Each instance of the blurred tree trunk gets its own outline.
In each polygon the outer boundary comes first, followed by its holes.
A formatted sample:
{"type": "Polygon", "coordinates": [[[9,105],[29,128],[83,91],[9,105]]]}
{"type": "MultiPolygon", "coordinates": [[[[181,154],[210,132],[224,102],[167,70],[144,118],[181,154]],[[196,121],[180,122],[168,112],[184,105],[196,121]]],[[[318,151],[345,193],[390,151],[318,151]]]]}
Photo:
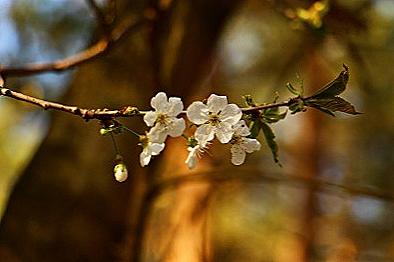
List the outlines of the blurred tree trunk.
{"type": "MultiPolygon", "coordinates": [[[[129,180],[124,184],[117,183],[112,176],[114,152],[109,138],[98,136],[99,124],[95,121],[85,123],[79,118],[58,112],[51,112],[52,124],[47,136],[13,190],[0,227],[0,261],[115,261],[125,259],[142,260],[145,231],[149,226],[149,216],[155,200],[149,201],[151,184],[156,179],[174,174],[185,159],[186,146],[181,139],[169,141],[161,163],[157,157],[149,168],[139,168],[139,155],[141,148],[137,147],[138,140],[127,133],[118,137],[120,148],[130,170],[129,180]]],[[[165,87],[168,94],[183,97],[186,105],[197,91],[198,81],[209,66],[216,42],[226,20],[233,11],[239,1],[211,1],[193,0],[186,3],[181,1],[163,5],[164,1],[160,1],[157,22],[121,43],[107,56],[80,68],[61,102],[89,107],[117,107],[130,104],[143,108],[148,107],[150,97],[165,87]],[[181,30],[182,38],[174,40],[174,35],[181,33],[173,30],[181,30]],[[145,45],[149,37],[151,45],[145,45]]],[[[191,252],[197,245],[201,246],[201,218],[190,220],[195,209],[209,191],[208,185],[179,190],[177,198],[170,210],[169,228],[183,222],[183,229],[174,235],[174,247],[170,253],[172,261],[199,261],[198,254],[191,252]]],[[[143,12],[141,3],[133,4],[128,1],[119,1],[119,10],[122,16],[143,12]]],[[[144,129],[139,120],[122,121],[140,132],[144,129]]]]}
{"type": "MultiPolygon", "coordinates": [[[[216,44],[225,23],[229,16],[234,12],[240,1],[212,1],[197,0],[185,2],[180,1],[173,5],[171,10],[159,12],[159,16],[151,34],[151,45],[154,62],[156,84],[166,87],[167,93],[182,97],[185,105],[189,104],[196,94],[206,95],[207,90],[201,90],[200,84],[201,78],[209,72],[213,66],[213,56],[216,44]],[[170,28],[162,28],[169,24],[170,28]],[[162,32],[169,32],[163,36],[162,32]],[[179,48],[173,51],[174,46],[179,48]]],[[[147,187],[147,194],[154,192],[145,202],[136,225],[137,232],[136,238],[130,237],[132,249],[131,261],[143,261],[147,254],[140,253],[145,250],[153,256],[152,260],[169,261],[204,261],[206,240],[205,202],[210,195],[210,184],[202,183],[197,185],[179,186],[175,191],[173,200],[167,208],[157,224],[151,222],[154,202],[158,197],[151,185],[147,187]],[[152,240],[148,244],[145,239],[152,240]],[[143,248],[146,244],[147,248],[143,248]]],[[[174,140],[169,139],[160,163],[151,167],[151,175],[155,177],[167,178],[179,175],[186,175],[190,173],[184,164],[187,154],[185,141],[180,139],[174,140]]],[[[210,170],[210,163],[200,163],[198,172],[210,170]]]]}
{"type": "MultiPolygon", "coordinates": [[[[313,181],[319,178],[319,174],[320,170],[319,166],[321,155],[321,138],[322,118],[322,114],[316,110],[309,109],[302,121],[303,131],[297,139],[297,152],[294,153],[297,165],[296,169],[298,173],[296,175],[303,177],[311,181],[310,183],[305,185],[304,203],[302,203],[301,211],[300,224],[301,234],[299,256],[294,261],[306,262],[310,261],[314,261],[314,248],[316,239],[318,210],[317,195],[319,188],[313,181]]],[[[306,60],[306,71],[309,78],[309,85],[311,88],[310,92],[312,93],[324,85],[329,77],[323,72],[327,72],[324,68],[324,63],[319,58],[318,50],[320,46],[318,41],[315,40],[313,45],[309,48],[310,52],[306,60]]]]}
{"type": "MultiPolygon", "coordinates": [[[[319,173],[319,161],[321,153],[319,140],[322,121],[321,120],[321,113],[311,109],[306,115],[302,124],[304,126],[304,130],[299,138],[300,151],[296,155],[296,163],[299,163],[297,168],[299,177],[300,176],[304,177],[311,180],[318,179],[319,173]]],[[[302,262],[313,261],[314,248],[316,233],[317,199],[318,187],[312,182],[306,185],[304,199],[304,203],[302,208],[303,212],[301,216],[301,231],[302,237],[301,242],[300,257],[302,262]]],[[[311,92],[316,91],[317,89],[325,84],[325,75],[322,75],[322,68],[316,54],[315,55],[316,50],[312,50],[306,69],[310,78],[310,85],[312,88],[311,92]]]]}

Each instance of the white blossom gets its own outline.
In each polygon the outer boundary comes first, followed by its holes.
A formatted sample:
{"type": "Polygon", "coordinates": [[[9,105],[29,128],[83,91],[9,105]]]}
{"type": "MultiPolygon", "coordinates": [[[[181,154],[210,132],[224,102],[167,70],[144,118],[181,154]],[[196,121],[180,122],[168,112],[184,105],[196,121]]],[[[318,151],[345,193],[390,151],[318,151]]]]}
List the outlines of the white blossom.
{"type": "Polygon", "coordinates": [[[128,177],[128,171],[126,167],[123,163],[118,163],[114,168],[114,173],[115,179],[119,182],[124,182],[128,177]]]}
{"type": "Polygon", "coordinates": [[[176,97],[171,97],[167,100],[167,96],[164,92],[160,92],[151,99],[151,106],[156,110],[147,112],[144,116],[145,123],[149,126],[153,126],[150,131],[151,135],[151,139],[159,144],[164,142],[168,135],[172,137],[176,137],[181,136],[185,128],[185,122],[183,118],[177,118],[184,108],[183,103],[180,98],[176,97]]]}
{"type": "Polygon", "coordinates": [[[232,164],[236,165],[240,165],[244,163],[246,155],[246,153],[251,153],[254,151],[260,150],[261,145],[257,139],[248,138],[246,137],[250,135],[250,131],[246,124],[244,120],[240,120],[237,124],[234,125],[234,134],[230,142],[232,144],[231,149],[231,156],[232,154],[231,160],[232,164]]]}
{"type": "Polygon", "coordinates": [[[235,124],[242,118],[242,110],[236,104],[228,104],[227,97],[211,94],[207,101],[206,105],[200,101],[194,102],[187,108],[187,116],[192,123],[200,126],[196,129],[195,136],[196,139],[202,141],[211,141],[216,134],[217,139],[222,143],[228,143],[231,139],[234,133],[233,126],[235,124]]]}
{"type": "Polygon", "coordinates": [[[187,149],[189,152],[188,156],[185,162],[187,165],[189,169],[194,169],[196,166],[198,158],[201,157],[202,153],[205,151],[208,144],[208,142],[204,141],[198,141],[197,139],[193,138],[189,138],[189,142],[188,143],[189,145],[187,149]]]}
{"type": "Polygon", "coordinates": [[[151,157],[157,155],[164,149],[165,145],[164,143],[157,143],[152,140],[152,136],[151,132],[150,132],[145,135],[141,135],[140,138],[140,144],[143,148],[143,150],[140,155],[140,163],[142,167],[146,166],[150,163],[151,157]]]}
{"type": "Polygon", "coordinates": [[[188,147],[188,149],[187,149],[189,152],[188,156],[185,162],[190,170],[196,167],[197,162],[197,158],[199,153],[201,149],[199,145],[194,146],[196,147],[188,147]]]}

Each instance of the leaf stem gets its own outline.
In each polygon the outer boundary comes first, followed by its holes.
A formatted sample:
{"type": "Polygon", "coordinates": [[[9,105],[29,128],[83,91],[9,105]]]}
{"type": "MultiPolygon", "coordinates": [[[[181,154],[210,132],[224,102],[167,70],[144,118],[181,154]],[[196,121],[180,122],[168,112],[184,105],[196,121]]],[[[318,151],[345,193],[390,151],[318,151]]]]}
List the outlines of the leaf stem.
{"type": "Polygon", "coordinates": [[[121,127],[125,130],[129,132],[138,137],[141,137],[139,136],[141,135],[136,132],[123,125],[121,127]]]}
{"type": "Polygon", "coordinates": [[[110,134],[111,140],[112,142],[117,156],[120,155],[120,152],[117,144],[113,134],[112,135],[112,131],[110,134]]]}

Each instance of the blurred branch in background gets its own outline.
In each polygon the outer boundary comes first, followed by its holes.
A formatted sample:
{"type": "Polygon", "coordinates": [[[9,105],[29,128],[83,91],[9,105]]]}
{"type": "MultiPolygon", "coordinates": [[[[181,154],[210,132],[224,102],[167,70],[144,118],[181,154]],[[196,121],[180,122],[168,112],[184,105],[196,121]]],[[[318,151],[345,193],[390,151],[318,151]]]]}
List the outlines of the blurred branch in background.
{"type": "Polygon", "coordinates": [[[129,17],[121,22],[115,28],[111,29],[112,23],[108,22],[104,14],[94,0],[89,0],[87,1],[96,14],[97,22],[103,32],[103,36],[94,44],[90,47],[74,55],[55,61],[47,63],[35,63],[23,65],[19,67],[16,67],[0,65],[0,74],[5,80],[7,77],[26,76],[48,72],[58,72],[70,69],[90,61],[104,54],[108,51],[118,42],[133,32],[137,31],[141,27],[151,22],[155,15],[150,12],[153,10],[149,10],[140,18],[134,19],[129,17]]]}
{"type": "Polygon", "coordinates": [[[189,183],[193,183],[210,182],[210,183],[238,181],[244,183],[276,183],[281,184],[281,183],[296,187],[300,186],[304,187],[313,185],[318,190],[322,190],[336,195],[342,193],[353,196],[358,196],[362,195],[376,198],[394,204],[394,194],[375,189],[356,187],[352,187],[348,185],[333,183],[335,182],[327,181],[317,178],[310,178],[289,174],[286,175],[282,173],[268,175],[257,169],[249,168],[241,168],[235,171],[232,167],[231,169],[221,169],[213,171],[204,172],[200,172],[192,174],[181,174],[177,175],[173,178],[164,180],[156,183],[151,189],[150,195],[153,195],[149,198],[156,198],[165,191],[189,183]],[[231,173],[228,171],[234,171],[231,173]]]}

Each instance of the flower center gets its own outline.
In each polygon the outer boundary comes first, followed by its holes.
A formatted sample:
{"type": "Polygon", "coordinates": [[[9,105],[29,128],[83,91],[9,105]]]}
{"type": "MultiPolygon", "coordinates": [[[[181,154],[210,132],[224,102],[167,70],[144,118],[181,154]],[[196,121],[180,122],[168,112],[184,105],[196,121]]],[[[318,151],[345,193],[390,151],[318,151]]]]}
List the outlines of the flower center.
{"type": "Polygon", "coordinates": [[[169,116],[166,114],[159,114],[157,117],[156,122],[162,125],[166,125],[165,126],[170,124],[171,120],[169,116]]]}
{"type": "Polygon", "coordinates": [[[209,113],[209,122],[212,126],[216,126],[220,123],[219,116],[218,114],[209,113]]]}
{"type": "Polygon", "coordinates": [[[198,141],[193,137],[189,137],[187,143],[188,147],[194,148],[194,147],[198,145],[198,141]]]}
{"type": "Polygon", "coordinates": [[[242,138],[241,136],[237,135],[233,135],[232,140],[231,138],[230,144],[239,144],[241,142],[242,138]]]}
{"type": "Polygon", "coordinates": [[[140,140],[140,144],[144,149],[149,143],[149,139],[147,135],[140,135],[139,140],[140,140]]]}

